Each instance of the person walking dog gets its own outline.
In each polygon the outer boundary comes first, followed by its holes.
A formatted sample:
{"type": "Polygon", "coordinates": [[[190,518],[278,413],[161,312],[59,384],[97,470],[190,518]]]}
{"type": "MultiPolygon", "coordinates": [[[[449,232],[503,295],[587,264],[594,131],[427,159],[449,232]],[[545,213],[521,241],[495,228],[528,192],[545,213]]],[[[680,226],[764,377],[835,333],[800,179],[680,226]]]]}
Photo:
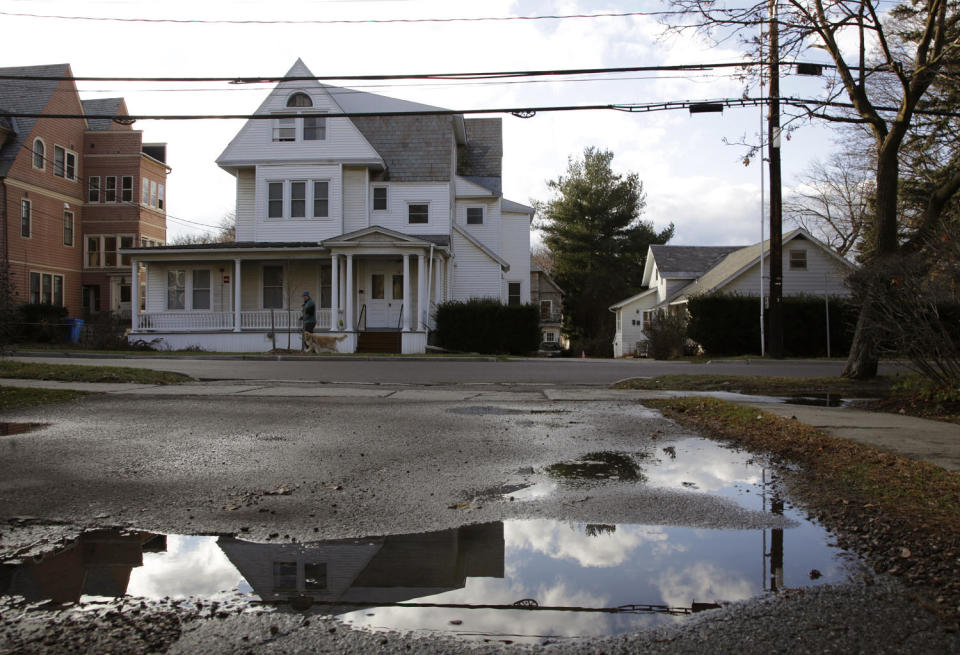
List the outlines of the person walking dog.
{"type": "Polygon", "coordinates": [[[313,333],[316,323],[316,307],[314,301],[312,300],[308,291],[303,291],[302,295],[304,299],[302,307],[301,315],[304,333],[305,332],[313,333]]]}

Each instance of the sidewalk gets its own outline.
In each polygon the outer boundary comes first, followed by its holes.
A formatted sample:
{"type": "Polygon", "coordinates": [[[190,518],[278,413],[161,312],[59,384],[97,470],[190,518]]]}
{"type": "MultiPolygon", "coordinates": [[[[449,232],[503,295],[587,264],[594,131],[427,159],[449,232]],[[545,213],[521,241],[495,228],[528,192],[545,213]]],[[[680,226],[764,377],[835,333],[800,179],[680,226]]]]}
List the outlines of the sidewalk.
{"type": "Polygon", "coordinates": [[[882,448],[910,458],[924,460],[950,470],[960,472],[960,425],[894,414],[869,412],[855,409],[786,404],[774,398],[723,393],[708,394],[607,389],[595,387],[559,386],[543,384],[476,384],[460,386],[423,386],[392,384],[318,383],[306,385],[301,381],[253,381],[197,383],[174,385],[152,385],[121,383],[80,383],[37,380],[0,379],[0,386],[81,390],[116,395],[149,397],[156,396],[347,398],[371,398],[409,402],[449,402],[626,401],[694,395],[710,395],[803,422],[835,436],[882,448]]]}

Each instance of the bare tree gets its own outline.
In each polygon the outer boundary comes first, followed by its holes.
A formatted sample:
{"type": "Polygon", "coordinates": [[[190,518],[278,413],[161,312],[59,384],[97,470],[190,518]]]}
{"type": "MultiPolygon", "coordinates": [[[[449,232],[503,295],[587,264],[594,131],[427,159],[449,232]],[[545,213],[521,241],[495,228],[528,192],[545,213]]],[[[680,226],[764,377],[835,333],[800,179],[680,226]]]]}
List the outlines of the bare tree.
{"type": "Polygon", "coordinates": [[[215,231],[199,233],[200,234],[180,234],[171,239],[168,243],[170,245],[184,245],[207,244],[236,242],[236,212],[231,210],[222,217],[215,231]]]}
{"type": "Polygon", "coordinates": [[[544,244],[536,244],[531,250],[531,259],[534,264],[549,275],[552,274],[554,266],[554,256],[551,250],[544,244]]]}
{"type": "Polygon", "coordinates": [[[874,179],[871,171],[862,159],[849,152],[836,152],[826,161],[820,160],[814,161],[802,175],[792,194],[785,197],[783,207],[785,219],[808,232],[825,243],[838,254],[844,257],[854,256],[858,251],[865,225],[869,220],[869,207],[874,194],[874,179]]]}
{"type": "MultiPolygon", "coordinates": [[[[755,61],[763,61],[762,45],[756,37],[759,27],[767,23],[779,33],[779,57],[800,56],[807,48],[817,48],[828,54],[834,66],[824,97],[816,101],[785,100],[781,101],[814,118],[866,127],[872,136],[875,156],[875,202],[863,247],[867,265],[879,264],[900,254],[899,187],[901,149],[925,98],[941,72],[950,69],[960,56],[960,9],[956,0],[917,0],[902,2],[886,13],[877,0],[771,0],[729,7],[715,0],[670,0],[681,15],[671,29],[696,29],[720,39],[739,33],[755,61]],[[872,81],[879,76],[889,76],[890,84],[877,85],[872,81]]],[[[854,379],[876,376],[879,352],[868,335],[870,324],[879,320],[876,304],[881,288],[870,284],[861,297],[862,306],[851,350],[843,375],[854,379]]],[[[932,197],[956,193],[956,186],[941,186],[931,191],[932,197]]],[[[936,223],[929,216],[924,219],[926,226],[936,223]]]]}

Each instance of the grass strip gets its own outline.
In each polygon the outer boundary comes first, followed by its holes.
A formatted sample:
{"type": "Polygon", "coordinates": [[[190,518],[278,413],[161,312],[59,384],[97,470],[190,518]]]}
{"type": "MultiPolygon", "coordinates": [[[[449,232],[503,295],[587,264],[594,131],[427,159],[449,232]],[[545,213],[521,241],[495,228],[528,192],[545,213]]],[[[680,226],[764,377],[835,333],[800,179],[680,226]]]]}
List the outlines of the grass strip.
{"type": "Polygon", "coordinates": [[[181,373],[124,367],[108,367],[65,364],[53,364],[10,361],[0,361],[0,378],[31,379],[71,382],[116,383],[133,383],[167,385],[191,381],[192,378],[181,373]]]}
{"type": "Polygon", "coordinates": [[[852,397],[859,396],[886,397],[889,393],[896,379],[889,376],[882,376],[871,380],[861,381],[838,377],[823,377],[803,378],[698,374],[677,374],[660,376],[652,378],[632,378],[616,383],[613,388],[640,390],[717,391],[778,395],[816,393],[840,394],[852,397]]]}
{"type": "Polygon", "coordinates": [[[713,398],[693,397],[673,399],[644,400],[642,404],[662,410],[666,416],[718,439],[755,452],[767,453],[801,466],[804,472],[795,479],[797,496],[829,528],[840,533],[842,545],[856,550],[879,572],[895,574],[909,582],[935,590],[936,607],[955,624],[960,621],[960,475],[937,466],[836,437],[800,422],[713,398]]]}
{"type": "Polygon", "coordinates": [[[89,392],[72,390],[10,387],[0,387],[0,412],[39,406],[48,404],[68,402],[90,394],[89,392]]]}

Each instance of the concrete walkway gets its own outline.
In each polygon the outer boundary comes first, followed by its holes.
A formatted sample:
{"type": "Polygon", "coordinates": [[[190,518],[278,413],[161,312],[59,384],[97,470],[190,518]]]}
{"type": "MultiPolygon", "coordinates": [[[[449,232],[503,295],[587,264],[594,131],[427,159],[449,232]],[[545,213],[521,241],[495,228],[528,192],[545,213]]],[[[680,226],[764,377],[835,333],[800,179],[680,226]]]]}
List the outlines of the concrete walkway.
{"type": "Polygon", "coordinates": [[[748,396],[722,392],[712,393],[617,390],[603,388],[536,384],[481,384],[434,386],[340,383],[305,383],[301,381],[261,380],[195,383],[175,385],[152,385],[121,383],[82,383],[36,380],[0,379],[0,386],[79,390],[125,396],[232,396],[327,398],[378,398],[409,402],[442,402],[621,401],[699,395],[709,395],[753,407],[788,418],[793,418],[833,435],[891,451],[901,455],[930,462],[949,470],[960,472],[960,425],[887,413],[878,413],[849,408],[834,408],[787,404],[774,397],[748,396]]]}

